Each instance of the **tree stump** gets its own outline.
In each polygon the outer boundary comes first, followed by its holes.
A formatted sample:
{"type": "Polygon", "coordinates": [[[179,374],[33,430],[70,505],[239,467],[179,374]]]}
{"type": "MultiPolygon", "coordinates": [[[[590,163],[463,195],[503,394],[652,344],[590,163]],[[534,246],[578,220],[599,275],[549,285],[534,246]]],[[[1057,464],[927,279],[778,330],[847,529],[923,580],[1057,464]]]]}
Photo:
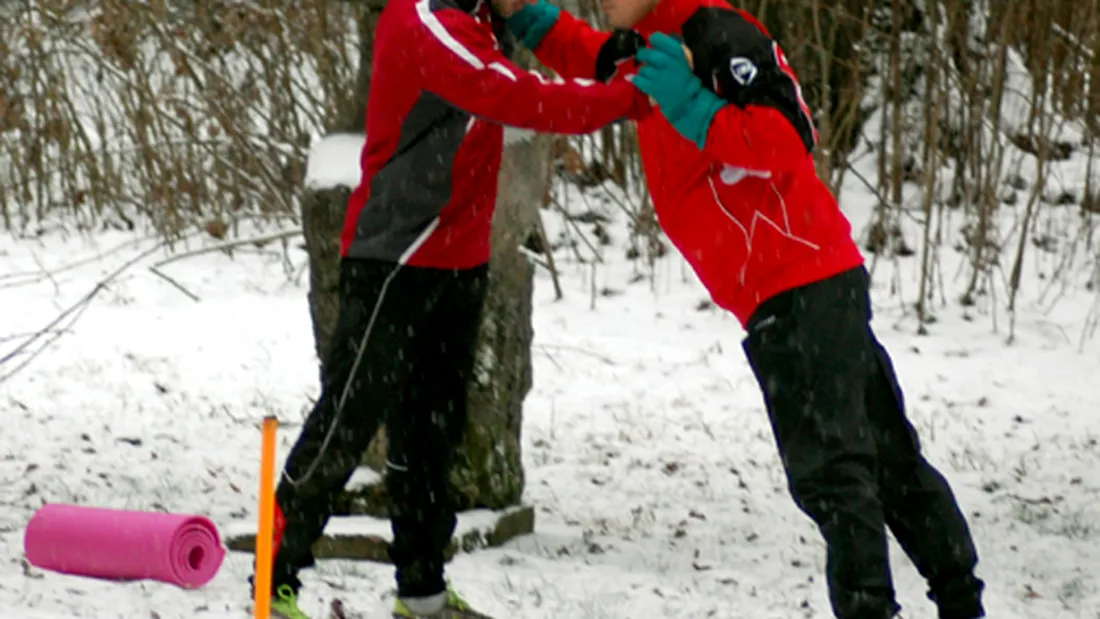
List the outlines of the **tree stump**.
{"type": "Polygon", "coordinates": [[[530,140],[514,142],[505,147],[492,238],[493,254],[490,262],[488,294],[481,323],[474,378],[469,386],[470,423],[452,475],[456,499],[462,509],[484,508],[497,509],[520,503],[525,481],[521,455],[522,402],[532,386],[531,344],[533,339],[532,308],[534,266],[519,250],[536,226],[541,201],[549,181],[549,137],[539,136],[530,140]]]}
{"type": "Polygon", "coordinates": [[[351,188],[344,186],[328,188],[307,189],[301,202],[301,211],[304,237],[308,255],[310,279],[308,298],[315,345],[315,352],[319,361],[321,383],[324,384],[324,369],[322,360],[326,359],[339,309],[338,292],[339,288],[340,236],[351,188]]]}
{"type": "MultiPolygon", "coordinates": [[[[521,445],[522,405],[532,383],[531,366],[533,267],[519,249],[537,224],[538,209],[549,182],[549,137],[533,136],[523,139],[513,139],[505,148],[492,235],[493,251],[489,268],[489,286],[480,329],[474,376],[469,385],[469,421],[464,442],[458,449],[451,477],[451,493],[459,511],[479,509],[499,510],[519,506],[524,486],[521,445]]],[[[334,175],[347,175],[346,181],[308,188],[302,200],[302,218],[310,270],[309,304],[322,382],[325,359],[338,312],[339,240],[350,190],[352,170],[334,175]]],[[[349,487],[338,507],[338,514],[387,517],[387,499],[383,482],[386,443],[384,427],[370,444],[363,463],[377,473],[369,484],[349,487]]],[[[531,524],[531,528],[509,526],[511,536],[531,532],[534,512],[515,521],[531,524]]],[[[348,150],[349,134],[324,138],[348,150]]],[[[328,150],[323,159],[347,159],[352,153],[340,155],[328,150]]],[[[326,150],[321,144],[313,155],[326,150]]],[[[522,134],[508,131],[512,138],[522,134]]]]}
{"type": "MultiPolygon", "coordinates": [[[[351,516],[333,519],[326,528],[323,536],[313,546],[313,555],[319,559],[350,559],[389,563],[388,547],[392,539],[392,533],[387,520],[366,516],[351,516]]],[[[472,510],[459,513],[455,533],[444,554],[448,560],[459,552],[471,552],[484,548],[499,547],[511,539],[532,531],[534,524],[534,510],[527,506],[515,506],[501,510],[472,510]]],[[[226,545],[231,551],[255,553],[256,523],[240,522],[229,525],[222,530],[226,545]]]]}

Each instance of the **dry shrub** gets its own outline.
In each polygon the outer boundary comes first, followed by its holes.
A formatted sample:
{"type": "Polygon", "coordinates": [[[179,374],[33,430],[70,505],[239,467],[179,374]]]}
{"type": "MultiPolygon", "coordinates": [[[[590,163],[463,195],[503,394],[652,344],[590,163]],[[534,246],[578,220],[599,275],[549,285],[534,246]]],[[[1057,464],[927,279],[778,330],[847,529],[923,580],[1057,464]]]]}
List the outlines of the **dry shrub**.
{"type": "MultiPolygon", "coordinates": [[[[231,235],[240,221],[293,218],[310,142],[328,129],[349,127],[349,101],[355,98],[359,38],[357,3],[325,1],[18,0],[0,4],[0,213],[7,228],[152,226],[168,237],[195,226],[217,236],[231,235]]],[[[1083,187],[1060,186],[1083,151],[1093,152],[1100,110],[1100,0],[757,0],[738,4],[760,16],[785,49],[800,76],[821,136],[817,157],[822,177],[838,191],[854,169],[851,153],[874,156],[876,173],[860,180],[878,197],[877,215],[865,238],[874,254],[895,257],[920,252],[923,266],[918,311],[925,317],[933,291],[943,289],[937,253],[942,246],[966,252],[970,266],[964,303],[991,292],[995,280],[1007,281],[1012,305],[1027,248],[1091,249],[1095,189],[1090,156],[1083,187]],[[1032,242],[1039,226],[1046,236],[1070,235],[1075,243],[1032,242]],[[1002,229],[1004,209],[1020,204],[1011,230],[1002,229]]],[[[587,184],[609,181],[631,190],[645,188],[633,128],[612,127],[562,147],[562,174],[587,184]]],[[[638,203],[621,205],[635,221],[635,234],[660,241],[645,191],[631,191],[638,203]]],[[[578,0],[565,6],[606,29],[595,0],[578,0]]],[[[1054,271],[1069,272],[1072,261],[1063,259],[1054,271]]],[[[369,32],[362,51],[369,57],[369,32]]]]}
{"type": "Polygon", "coordinates": [[[192,226],[220,230],[244,221],[292,217],[310,143],[331,124],[354,79],[355,23],[346,3],[308,0],[302,2],[210,0],[189,2],[105,0],[82,2],[70,0],[20,0],[0,7],[0,202],[4,225],[22,231],[59,226],[87,229],[97,226],[133,228],[150,225],[169,238],[192,226]]]}
{"type": "Polygon", "coordinates": [[[864,238],[867,250],[895,259],[920,252],[921,278],[915,306],[922,321],[932,321],[931,299],[945,290],[938,251],[942,246],[966,253],[971,271],[964,275],[964,305],[975,304],[976,297],[994,295],[994,283],[1005,282],[1002,299],[1014,310],[1028,247],[1042,248],[1036,260],[1040,277],[1073,276],[1073,262],[1083,250],[1092,251],[1092,166],[1080,177],[1080,160],[1090,161],[1100,119],[1100,3],[1096,0],[788,0],[760,0],[740,4],[760,16],[787,51],[791,64],[800,75],[820,133],[819,170],[838,193],[846,175],[854,170],[849,158],[855,150],[876,160],[876,174],[860,180],[878,197],[876,215],[864,238]],[[1034,242],[1039,227],[1067,240],[1059,244],[1034,242]],[[1063,187],[1065,180],[1084,181],[1085,187],[1063,187]],[[1004,212],[1008,202],[1022,207],[1004,212]],[[1062,255],[1046,257],[1055,246],[1062,255]],[[1077,212],[1064,206],[1078,202],[1077,212]]]}

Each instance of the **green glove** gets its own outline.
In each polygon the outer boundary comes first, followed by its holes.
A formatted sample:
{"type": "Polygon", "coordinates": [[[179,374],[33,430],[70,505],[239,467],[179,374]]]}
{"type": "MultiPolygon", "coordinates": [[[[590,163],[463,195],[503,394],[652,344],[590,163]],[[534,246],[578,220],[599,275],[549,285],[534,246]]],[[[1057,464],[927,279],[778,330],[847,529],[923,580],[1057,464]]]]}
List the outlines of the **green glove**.
{"type": "Polygon", "coordinates": [[[725,101],[704,86],[700,79],[694,74],[680,42],[666,34],[656,33],[650,37],[650,46],[638,51],[637,60],[643,64],[633,80],[635,86],[653,98],[664,115],[678,132],[696,144],[700,149],[704,149],[710,125],[718,111],[725,105],[725,101]]]}
{"type": "Polygon", "coordinates": [[[536,4],[526,5],[506,19],[506,25],[515,37],[529,50],[535,50],[543,38],[557,22],[560,14],[560,9],[545,0],[539,0],[536,4]]]}

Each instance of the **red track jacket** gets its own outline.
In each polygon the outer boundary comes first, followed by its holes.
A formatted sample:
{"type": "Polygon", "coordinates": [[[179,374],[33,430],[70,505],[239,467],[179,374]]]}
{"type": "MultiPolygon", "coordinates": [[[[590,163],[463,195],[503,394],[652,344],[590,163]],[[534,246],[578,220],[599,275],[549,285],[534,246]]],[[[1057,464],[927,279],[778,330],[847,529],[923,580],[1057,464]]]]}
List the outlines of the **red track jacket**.
{"type": "MultiPolygon", "coordinates": [[[[864,259],[851,236],[851,228],[828,187],[818,178],[812,154],[817,135],[796,78],[779,47],[756,19],[721,0],[663,0],[635,29],[645,37],[657,32],[681,36],[693,54],[696,75],[721,96],[733,79],[752,84],[738,91],[739,99],[721,109],[710,126],[704,151],[677,132],[662,114],[653,114],[637,122],[643,166],[658,219],[671,241],[680,249],[718,305],[734,313],[744,326],[761,302],[783,291],[826,278],[861,265],[864,259]]],[[[566,77],[594,77],[597,54],[609,36],[564,12],[534,51],[539,60],[566,77]]],[[[630,62],[619,73],[633,71],[630,62]]]]}
{"type": "Polygon", "coordinates": [[[367,140],[361,155],[361,181],[349,200],[342,240],[343,256],[380,259],[415,266],[439,268],[470,268],[486,263],[490,256],[489,240],[503,145],[503,124],[553,133],[587,133],[617,121],[649,112],[647,97],[624,81],[609,85],[579,80],[555,84],[510,62],[498,42],[494,20],[487,3],[475,0],[391,0],[380,17],[375,34],[372,83],[366,116],[367,140]]]}

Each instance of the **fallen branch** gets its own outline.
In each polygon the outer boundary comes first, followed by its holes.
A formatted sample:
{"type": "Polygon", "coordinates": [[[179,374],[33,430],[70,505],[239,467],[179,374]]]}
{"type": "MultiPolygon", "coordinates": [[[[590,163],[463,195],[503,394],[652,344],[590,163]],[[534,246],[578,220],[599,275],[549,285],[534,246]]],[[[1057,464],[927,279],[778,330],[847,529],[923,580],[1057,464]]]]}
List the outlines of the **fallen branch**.
{"type": "Polygon", "coordinates": [[[287,239],[302,235],[301,229],[280,232],[258,237],[228,241],[214,245],[177,254],[153,264],[151,268],[156,269],[186,259],[206,254],[227,250],[246,245],[260,245],[275,241],[287,239]]]}
{"type": "Polygon", "coordinates": [[[103,259],[121,250],[135,246],[150,240],[154,240],[155,237],[144,237],[124,242],[104,251],[89,257],[74,261],[49,270],[42,268],[36,271],[25,271],[0,275],[0,289],[35,284],[63,272],[84,266],[103,259]]]}
{"type": "Polygon", "coordinates": [[[229,241],[177,254],[159,261],[149,267],[150,271],[196,302],[201,301],[199,297],[173,278],[162,271],[160,267],[190,258],[210,253],[225,251],[238,247],[252,245],[261,246],[274,241],[285,240],[302,234],[302,230],[289,230],[263,236],[229,241]]]}
{"type": "Polygon", "coordinates": [[[4,336],[0,336],[0,345],[7,342],[24,338],[29,338],[34,336],[37,332],[25,332],[21,333],[17,333],[11,334],[4,336]]]}
{"type": "Polygon", "coordinates": [[[171,285],[196,302],[200,301],[199,297],[190,291],[176,280],[162,272],[155,265],[148,268],[152,273],[163,279],[171,285]]]}
{"type": "Polygon", "coordinates": [[[0,375],[0,383],[5,382],[28,365],[51,344],[71,328],[99,293],[131,267],[154,253],[163,249],[168,243],[161,241],[131,258],[111,272],[75,303],[69,307],[13,350],[0,358],[0,368],[25,353],[27,357],[5,374],[0,375]],[[32,351],[28,352],[35,343],[41,341],[41,345],[32,351]],[[67,320],[64,328],[57,327],[67,320]]]}

